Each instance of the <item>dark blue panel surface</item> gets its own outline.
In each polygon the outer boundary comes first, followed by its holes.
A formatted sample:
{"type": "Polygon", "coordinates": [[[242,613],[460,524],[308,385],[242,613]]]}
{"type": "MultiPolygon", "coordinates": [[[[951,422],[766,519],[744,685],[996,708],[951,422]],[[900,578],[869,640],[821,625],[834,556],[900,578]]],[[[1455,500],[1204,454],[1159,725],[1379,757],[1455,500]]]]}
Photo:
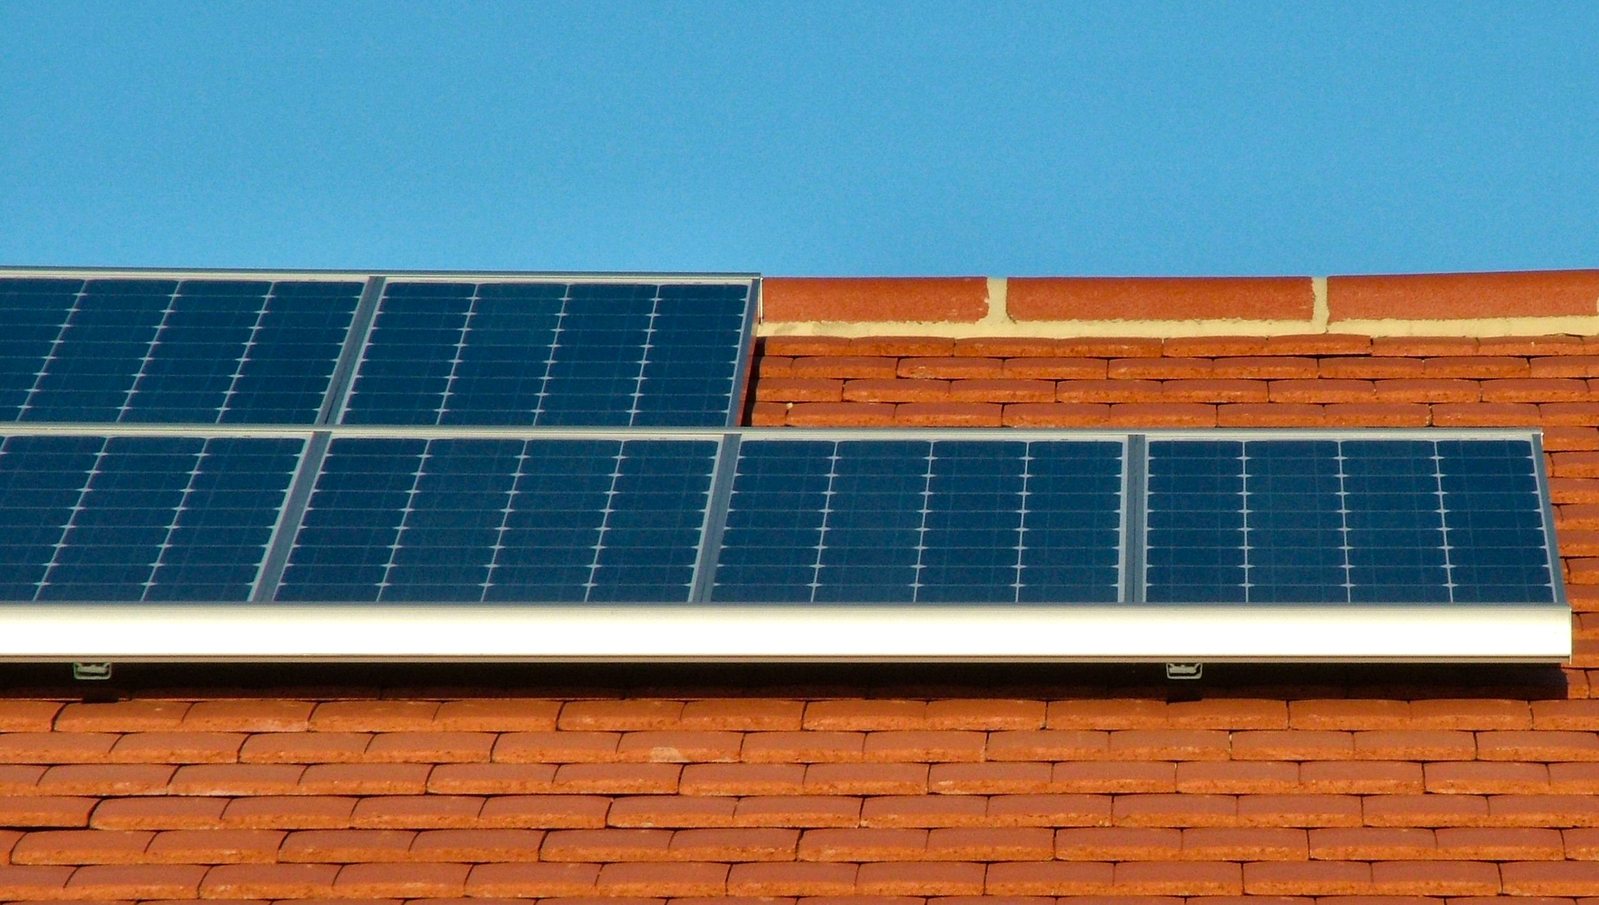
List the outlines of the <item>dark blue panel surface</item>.
{"type": "Polygon", "coordinates": [[[1459,602],[1548,601],[1554,599],[1554,579],[1550,571],[1541,497],[1537,486],[1531,444],[1517,440],[1439,441],[1437,445],[1453,600],[1459,602]]]}
{"type": "Polygon", "coordinates": [[[0,446],[0,599],[27,601],[242,601],[248,598],[299,456],[301,440],[261,438],[10,436],[0,446]]]}
{"type": "Polygon", "coordinates": [[[1343,442],[1350,570],[1350,601],[1358,603],[1403,602],[1448,602],[1451,598],[1443,531],[1443,510],[1433,441],[1352,440],[1343,442]]]}
{"type": "Polygon", "coordinates": [[[0,413],[11,420],[126,423],[313,423],[321,406],[362,286],[358,283],[126,279],[88,280],[0,280],[0,316],[11,334],[0,340],[0,413]]]}
{"type": "Polygon", "coordinates": [[[1016,599],[1025,603],[1073,602],[1110,603],[1121,597],[1123,446],[1120,442],[1030,441],[1025,466],[1024,552],[1021,585],[1016,599]]]}
{"type": "Polygon", "coordinates": [[[1251,441],[1244,444],[1245,488],[1247,492],[1247,602],[1276,603],[1347,602],[1350,584],[1342,510],[1344,497],[1339,445],[1337,441],[1284,440],[1280,441],[1251,441]]]}
{"type": "Polygon", "coordinates": [[[600,283],[396,283],[388,283],[344,413],[344,424],[389,424],[557,426],[722,426],[728,424],[749,290],[748,285],[600,283]]]}
{"type": "Polygon", "coordinates": [[[346,439],[332,443],[291,552],[278,595],[279,600],[484,602],[687,601],[690,592],[717,447],[716,442],[643,439],[346,439]]]}
{"type": "Polygon", "coordinates": [[[1152,602],[1242,602],[1245,598],[1245,534],[1242,442],[1233,441],[1151,441],[1148,446],[1148,482],[1146,530],[1146,598],[1152,602]]]}

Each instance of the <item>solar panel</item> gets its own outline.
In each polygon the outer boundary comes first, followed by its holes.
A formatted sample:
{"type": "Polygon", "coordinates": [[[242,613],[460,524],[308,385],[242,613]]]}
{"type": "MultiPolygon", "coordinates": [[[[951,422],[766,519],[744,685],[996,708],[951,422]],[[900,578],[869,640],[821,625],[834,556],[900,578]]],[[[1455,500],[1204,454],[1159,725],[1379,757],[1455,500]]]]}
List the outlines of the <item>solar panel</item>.
{"type": "Polygon", "coordinates": [[[902,603],[1112,602],[1119,596],[1123,443],[1114,441],[745,439],[740,446],[712,599],[733,602],[902,603]]]}
{"type": "Polygon", "coordinates": [[[299,459],[302,439],[253,437],[16,435],[0,439],[0,599],[11,601],[244,601],[248,598],[299,459]]]}
{"type": "Polygon", "coordinates": [[[277,597],[281,601],[484,602],[688,601],[692,587],[718,444],[717,440],[674,440],[616,436],[572,439],[404,438],[338,438],[331,443],[292,548],[277,597]]]}
{"type": "Polygon", "coordinates": [[[443,282],[397,281],[387,283],[341,420],[347,424],[679,427],[720,427],[734,423],[749,290],[748,283],[664,284],[616,282],[443,282]]]}
{"type": "Polygon", "coordinates": [[[1558,600],[1532,442],[1524,439],[1329,439],[1151,440],[1149,448],[1146,567],[1147,599],[1153,602],[1322,603],[1532,603],[1558,600]]]}
{"type": "Polygon", "coordinates": [[[363,285],[359,282],[120,278],[116,279],[0,279],[0,318],[8,327],[0,342],[0,419],[25,422],[310,424],[316,421],[363,285]]]}

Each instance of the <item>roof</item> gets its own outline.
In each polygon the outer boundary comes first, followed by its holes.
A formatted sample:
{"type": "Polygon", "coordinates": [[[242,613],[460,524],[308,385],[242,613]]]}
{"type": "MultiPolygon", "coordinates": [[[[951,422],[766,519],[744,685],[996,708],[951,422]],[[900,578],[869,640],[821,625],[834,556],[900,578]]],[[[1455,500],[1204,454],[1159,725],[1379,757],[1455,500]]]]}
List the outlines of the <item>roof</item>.
{"type": "Polygon", "coordinates": [[[62,682],[58,670],[10,666],[0,675],[0,900],[347,899],[386,901],[490,897],[965,896],[1299,897],[1378,896],[1411,902],[1509,895],[1572,903],[1599,888],[1599,700],[1592,699],[1599,644],[1599,273],[1259,280],[763,280],[765,313],[749,417],[759,425],[1521,427],[1543,429],[1577,653],[1567,667],[1227,667],[1195,683],[1166,683],[1147,667],[943,667],[299,669],[168,667],[121,673],[106,687],[62,682]]]}

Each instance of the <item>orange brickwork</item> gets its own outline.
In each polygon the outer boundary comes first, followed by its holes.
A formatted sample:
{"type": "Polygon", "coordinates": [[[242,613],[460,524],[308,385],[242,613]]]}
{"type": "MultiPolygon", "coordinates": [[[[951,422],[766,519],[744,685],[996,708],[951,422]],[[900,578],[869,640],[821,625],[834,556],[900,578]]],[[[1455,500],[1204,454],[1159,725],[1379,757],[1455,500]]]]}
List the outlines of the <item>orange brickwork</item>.
{"type": "MultiPolygon", "coordinates": [[[[1332,331],[1273,336],[1091,337],[768,336],[759,344],[749,411],[753,425],[1096,428],[1542,426],[1577,655],[1560,666],[1214,666],[1200,682],[1166,682],[1153,666],[731,667],[491,668],[168,668],[104,688],[60,681],[63,668],[7,667],[0,702],[0,902],[356,901],[402,903],[508,900],[883,902],[1031,901],[1131,905],[1474,905],[1495,896],[1562,905],[1599,905],[1599,336],[1446,337],[1336,333],[1339,317],[1454,317],[1594,315],[1594,272],[1482,278],[1332,278],[1332,331]]],[[[1310,280],[1248,284],[1140,281],[1011,281],[1010,298],[1052,319],[1102,316],[1108,305],[1144,316],[1213,317],[1236,290],[1252,318],[1308,317],[1310,280]]],[[[768,313],[791,319],[979,321],[986,314],[983,280],[861,281],[768,281],[768,313]]]]}

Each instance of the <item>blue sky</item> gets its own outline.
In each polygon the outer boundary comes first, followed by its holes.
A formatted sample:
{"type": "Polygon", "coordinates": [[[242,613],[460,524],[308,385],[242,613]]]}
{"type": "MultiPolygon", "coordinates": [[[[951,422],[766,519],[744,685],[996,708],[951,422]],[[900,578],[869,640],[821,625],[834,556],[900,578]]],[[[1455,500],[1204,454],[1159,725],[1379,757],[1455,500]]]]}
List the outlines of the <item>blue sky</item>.
{"type": "Polygon", "coordinates": [[[748,271],[776,274],[1303,274],[1599,267],[1599,4],[827,2],[575,3],[73,3],[0,2],[0,265],[748,271]]]}

